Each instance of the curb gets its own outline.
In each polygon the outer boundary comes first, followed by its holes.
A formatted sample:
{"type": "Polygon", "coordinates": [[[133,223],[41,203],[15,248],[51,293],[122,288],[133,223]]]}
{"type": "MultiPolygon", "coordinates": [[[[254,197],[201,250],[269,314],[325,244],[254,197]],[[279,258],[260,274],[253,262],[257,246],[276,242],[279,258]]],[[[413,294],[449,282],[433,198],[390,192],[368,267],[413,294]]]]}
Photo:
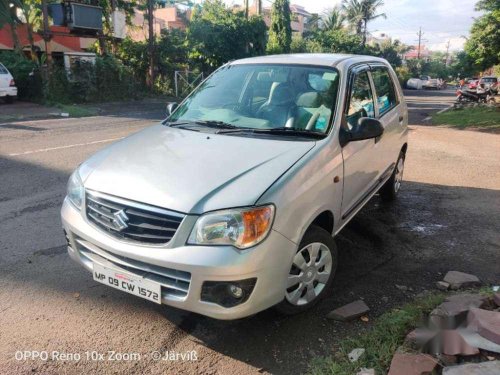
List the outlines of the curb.
{"type": "Polygon", "coordinates": [[[436,113],[436,114],[440,114],[445,112],[449,110],[454,107],[454,104],[451,104],[450,106],[441,110],[436,113]]]}

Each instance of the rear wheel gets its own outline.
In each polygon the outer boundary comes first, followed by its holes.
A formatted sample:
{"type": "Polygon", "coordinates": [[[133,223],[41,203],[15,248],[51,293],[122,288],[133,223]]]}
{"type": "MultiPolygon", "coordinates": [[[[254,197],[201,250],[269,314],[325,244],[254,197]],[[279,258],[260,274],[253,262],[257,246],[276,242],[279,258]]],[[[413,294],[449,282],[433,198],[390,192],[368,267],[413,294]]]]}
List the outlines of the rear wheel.
{"type": "Polygon", "coordinates": [[[14,101],[14,97],[10,96],[6,96],[5,98],[5,102],[8,104],[12,104],[14,101]]]}
{"type": "Polygon", "coordinates": [[[400,190],[403,178],[405,155],[402,151],[398,158],[395,169],[394,169],[393,173],[389,179],[382,187],[380,190],[380,195],[383,201],[389,202],[395,200],[399,191],[400,190]]]}
{"type": "Polygon", "coordinates": [[[285,314],[293,314],[302,312],[310,308],[320,301],[328,292],[331,288],[336,271],[338,260],[338,254],[334,239],[331,234],[321,228],[313,225],[306,233],[299,246],[299,251],[295,254],[292,266],[287,277],[287,281],[284,300],[275,307],[278,311],[285,314]]]}

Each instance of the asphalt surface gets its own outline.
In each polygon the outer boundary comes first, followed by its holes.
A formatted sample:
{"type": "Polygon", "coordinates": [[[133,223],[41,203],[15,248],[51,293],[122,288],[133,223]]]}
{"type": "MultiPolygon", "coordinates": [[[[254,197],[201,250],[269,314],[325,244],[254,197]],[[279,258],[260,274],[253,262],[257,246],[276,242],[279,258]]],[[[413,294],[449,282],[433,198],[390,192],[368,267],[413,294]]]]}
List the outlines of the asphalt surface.
{"type": "Polygon", "coordinates": [[[72,262],[67,255],[59,217],[59,209],[64,196],[67,179],[76,166],[97,150],[160,119],[163,109],[144,111],[123,111],[119,115],[76,119],[57,119],[0,124],[0,373],[86,374],[95,373],[176,373],[237,374],[256,373],[303,374],[312,358],[333,354],[339,340],[368,329],[376,317],[391,308],[412,300],[418,295],[434,288],[434,284],[450,269],[477,274],[486,284],[500,283],[500,238],[498,230],[500,219],[500,135],[425,126],[424,118],[452,103],[453,92],[409,92],[407,97],[410,110],[410,140],[403,189],[397,203],[386,206],[376,196],[341,233],[337,239],[340,252],[340,266],[332,295],[311,311],[297,316],[283,317],[270,310],[249,318],[230,322],[218,321],[168,307],[156,305],[98,284],[92,280],[91,274],[72,262]],[[369,322],[340,323],[326,320],[325,316],[329,311],[362,297],[371,308],[369,322]],[[49,359],[22,359],[24,351],[47,352],[49,359]],[[154,352],[167,353],[168,360],[153,360],[154,352]],[[406,286],[407,290],[398,289],[395,284],[406,286]]]}

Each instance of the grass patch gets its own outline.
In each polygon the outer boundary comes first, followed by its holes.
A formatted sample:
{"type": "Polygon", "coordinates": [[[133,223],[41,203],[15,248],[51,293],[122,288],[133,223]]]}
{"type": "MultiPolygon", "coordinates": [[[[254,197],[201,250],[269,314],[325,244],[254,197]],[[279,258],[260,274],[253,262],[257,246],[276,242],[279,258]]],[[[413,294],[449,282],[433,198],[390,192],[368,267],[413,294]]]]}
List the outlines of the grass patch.
{"type": "Polygon", "coordinates": [[[466,108],[455,110],[449,110],[445,112],[437,114],[432,117],[432,123],[435,125],[448,125],[459,129],[474,128],[479,128],[483,130],[500,130],[500,108],[482,107],[474,107],[466,108]]]}
{"type": "Polygon", "coordinates": [[[444,300],[445,295],[441,293],[430,295],[397,309],[388,312],[379,317],[370,331],[354,338],[345,339],[339,343],[341,349],[331,357],[315,359],[311,364],[310,373],[314,375],[324,374],[339,375],[349,375],[356,374],[361,367],[374,368],[377,374],[383,374],[387,372],[392,358],[398,347],[402,345],[407,333],[418,325],[421,319],[444,300]],[[348,353],[354,348],[364,348],[365,352],[356,363],[351,363],[348,358],[348,353]]]}
{"type": "Polygon", "coordinates": [[[71,117],[85,117],[97,115],[98,111],[96,108],[80,105],[72,105],[58,104],[56,105],[61,111],[61,113],[68,113],[70,118],[71,117]]]}

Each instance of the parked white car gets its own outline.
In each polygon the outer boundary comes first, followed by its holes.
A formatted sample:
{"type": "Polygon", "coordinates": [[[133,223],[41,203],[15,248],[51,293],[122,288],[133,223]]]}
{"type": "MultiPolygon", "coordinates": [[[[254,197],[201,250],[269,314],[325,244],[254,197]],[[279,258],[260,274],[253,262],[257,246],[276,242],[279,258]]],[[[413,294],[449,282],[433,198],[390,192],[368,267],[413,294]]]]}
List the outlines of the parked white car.
{"type": "Polygon", "coordinates": [[[421,90],[422,88],[423,81],[419,78],[410,78],[407,82],[406,86],[407,86],[408,89],[421,90]]]}
{"type": "Polygon", "coordinates": [[[424,82],[423,82],[422,86],[424,89],[428,89],[441,90],[443,87],[444,82],[440,79],[438,78],[432,78],[428,80],[424,82]]]}
{"type": "Polygon", "coordinates": [[[17,98],[17,88],[15,84],[14,78],[4,65],[0,63],[0,99],[4,99],[8,103],[12,103],[15,98],[17,98]]]}
{"type": "Polygon", "coordinates": [[[230,62],[217,70],[178,106],[170,105],[168,117],[163,123],[145,129],[102,150],[81,165],[71,176],[61,212],[70,257],[92,273],[95,281],[156,303],[169,305],[220,319],[235,319],[251,315],[273,306],[285,313],[297,313],[310,308],[331,291],[339,258],[334,237],[378,191],[385,201],[395,200],[401,186],[407,143],[407,107],[396,75],[387,60],[369,56],[313,54],[256,57],[230,62]]]}
{"type": "Polygon", "coordinates": [[[412,78],[407,81],[407,88],[412,89],[419,90],[428,88],[441,89],[442,87],[442,83],[440,79],[434,79],[429,76],[423,75],[418,78],[412,78]]]}

